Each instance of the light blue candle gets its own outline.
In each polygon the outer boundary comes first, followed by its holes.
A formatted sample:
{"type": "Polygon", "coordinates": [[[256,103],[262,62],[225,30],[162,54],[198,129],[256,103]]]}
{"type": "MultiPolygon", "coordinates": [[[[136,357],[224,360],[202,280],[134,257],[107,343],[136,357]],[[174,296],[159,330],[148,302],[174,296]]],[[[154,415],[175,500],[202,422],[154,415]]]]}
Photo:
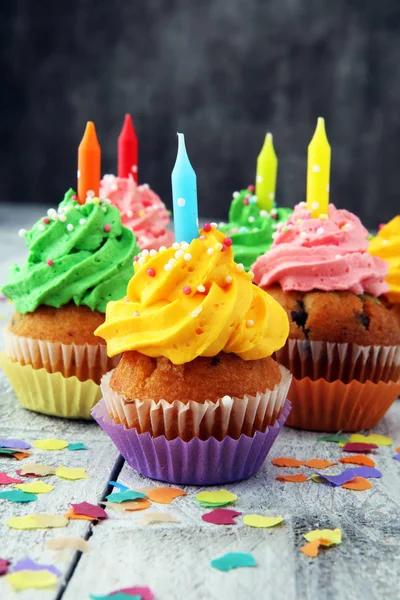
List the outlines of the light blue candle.
{"type": "Polygon", "coordinates": [[[178,148],[176,160],[171,176],[173,201],[173,209],[175,238],[177,242],[181,242],[185,241],[189,243],[198,236],[198,215],[197,192],[197,181],[195,172],[190,162],[186,151],[184,134],[178,132],[178,148]]]}

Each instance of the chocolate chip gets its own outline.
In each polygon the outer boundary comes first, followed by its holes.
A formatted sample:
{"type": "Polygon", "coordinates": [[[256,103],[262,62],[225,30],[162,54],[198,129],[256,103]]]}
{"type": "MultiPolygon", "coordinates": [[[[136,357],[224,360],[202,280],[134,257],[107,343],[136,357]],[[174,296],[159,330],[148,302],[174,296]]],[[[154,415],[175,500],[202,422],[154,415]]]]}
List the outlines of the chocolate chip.
{"type": "Polygon", "coordinates": [[[216,366],[220,364],[220,359],[216,357],[213,357],[210,362],[211,366],[216,366]]]}
{"type": "Polygon", "coordinates": [[[305,327],[308,316],[308,314],[305,309],[303,301],[299,300],[297,302],[299,308],[295,311],[291,311],[291,316],[293,320],[298,326],[298,327],[302,328],[304,333],[307,338],[309,331],[310,330],[305,327]]]}
{"type": "Polygon", "coordinates": [[[363,326],[367,329],[369,328],[370,322],[370,317],[367,315],[363,313],[360,313],[356,315],[360,320],[363,326]]]}

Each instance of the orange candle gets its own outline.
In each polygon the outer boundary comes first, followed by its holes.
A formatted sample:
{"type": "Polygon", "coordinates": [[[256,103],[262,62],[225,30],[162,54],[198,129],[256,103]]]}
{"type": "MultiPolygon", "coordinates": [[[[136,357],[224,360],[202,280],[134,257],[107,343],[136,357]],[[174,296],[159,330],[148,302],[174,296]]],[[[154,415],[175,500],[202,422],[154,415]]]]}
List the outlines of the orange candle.
{"type": "Polygon", "coordinates": [[[94,123],[89,121],[87,123],[84,135],[78,149],[78,196],[80,204],[84,204],[87,198],[88,192],[92,191],[95,197],[99,195],[101,170],[101,149],[97,137],[94,123]]]}

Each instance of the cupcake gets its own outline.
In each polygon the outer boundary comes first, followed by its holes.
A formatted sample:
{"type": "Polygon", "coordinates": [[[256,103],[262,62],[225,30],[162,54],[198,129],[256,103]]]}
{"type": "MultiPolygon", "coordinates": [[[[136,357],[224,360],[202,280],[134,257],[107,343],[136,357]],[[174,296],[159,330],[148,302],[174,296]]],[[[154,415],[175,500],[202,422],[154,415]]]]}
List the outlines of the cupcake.
{"type": "Polygon", "coordinates": [[[389,269],[386,279],[389,289],[381,299],[396,315],[400,323],[400,216],[397,216],[381,228],[376,236],[370,242],[368,250],[372,255],[377,256],[387,261],[389,269]]]}
{"type": "Polygon", "coordinates": [[[232,239],[235,261],[242,263],[248,272],[255,260],[269,249],[273,241],[273,234],[281,223],[285,223],[293,212],[291,209],[282,207],[278,208],[274,207],[269,211],[258,208],[258,199],[254,192],[254,186],[251,185],[239,192],[234,192],[229,214],[229,222],[220,224],[220,229],[232,239]]]}
{"type": "Polygon", "coordinates": [[[57,211],[53,208],[27,232],[22,230],[29,252],[25,264],[11,266],[8,283],[2,288],[3,294],[14,302],[15,311],[4,333],[6,352],[1,357],[1,365],[14,388],[18,399],[25,408],[52,415],[74,418],[90,418],[90,410],[100,397],[99,383],[103,374],[117,365],[118,357],[108,358],[105,343],[93,334],[95,329],[103,323],[107,302],[124,296],[127,284],[132,274],[132,261],[139,250],[132,231],[122,226],[119,211],[106,200],[90,197],[85,204],[79,204],[73,190],[68,190],[57,211]]]}
{"type": "Polygon", "coordinates": [[[304,203],[299,203],[287,225],[279,226],[271,250],[258,259],[253,267],[255,282],[275,298],[287,312],[290,325],[289,339],[284,347],[275,353],[277,360],[291,370],[294,379],[288,396],[294,406],[287,424],[300,428],[325,431],[355,431],[372,427],[381,419],[399,393],[400,363],[400,324],[393,313],[377,298],[389,290],[386,282],[387,264],[380,258],[368,254],[368,233],[356,216],[345,210],[338,210],[330,203],[329,214],[314,219],[304,203]]]}
{"type": "Polygon", "coordinates": [[[131,467],[151,478],[182,484],[214,484],[239,480],[250,476],[258,470],[287,417],[289,407],[286,398],[291,378],[290,373],[271,358],[272,353],[282,347],[288,334],[288,320],[284,311],[273,298],[252,284],[252,274],[245,273],[243,265],[234,263],[231,241],[212,225],[206,224],[199,237],[190,242],[174,243],[173,248],[141,253],[135,265],[135,274],[129,283],[125,299],[108,303],[105,323],[94,332],[106,340],[109,356],[123,355],[117,368],[103,377],[101,386],[104,399],[93,410],[93,416],[110,436],[131,467]]]}

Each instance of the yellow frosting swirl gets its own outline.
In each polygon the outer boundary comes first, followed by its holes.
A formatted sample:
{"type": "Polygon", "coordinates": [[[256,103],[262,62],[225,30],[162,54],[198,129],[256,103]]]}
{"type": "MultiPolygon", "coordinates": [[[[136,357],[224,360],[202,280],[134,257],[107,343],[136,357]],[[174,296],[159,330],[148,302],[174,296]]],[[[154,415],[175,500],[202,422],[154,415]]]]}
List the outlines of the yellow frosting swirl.
{"type": "Polygon", "coordinates": [[[400,215],[394,218],[381,229],[375,238],[371,240],[369,248],[370,253],[385,260],[389,263],[389,271],[386,280],[390,288],[389,292],[385,294],[389,301],[393,303],[400,303],[400,215]]]}
{"type": "Polygon", "coordinates": [[[223,243],[227,238],[213,226],[208,225],[190,245],[184,242],[159,251],[143,251],[135,264],[135,273],[128,285],[126,298],[116,302],[108,302],[105,323],[94,332],[106,340],[109,357],[122,352],[135,350],[152,357],[164,356],[176,364],[186,363],[199,356],[212,357],[222,351],[236,354],[246,361],[267,357],[283,346],[287,338],[289,329],[286,313],[272,297],[252,283],[252,275],[245,272],[242,265],[235,264],[231,246],[223,243]]]}

